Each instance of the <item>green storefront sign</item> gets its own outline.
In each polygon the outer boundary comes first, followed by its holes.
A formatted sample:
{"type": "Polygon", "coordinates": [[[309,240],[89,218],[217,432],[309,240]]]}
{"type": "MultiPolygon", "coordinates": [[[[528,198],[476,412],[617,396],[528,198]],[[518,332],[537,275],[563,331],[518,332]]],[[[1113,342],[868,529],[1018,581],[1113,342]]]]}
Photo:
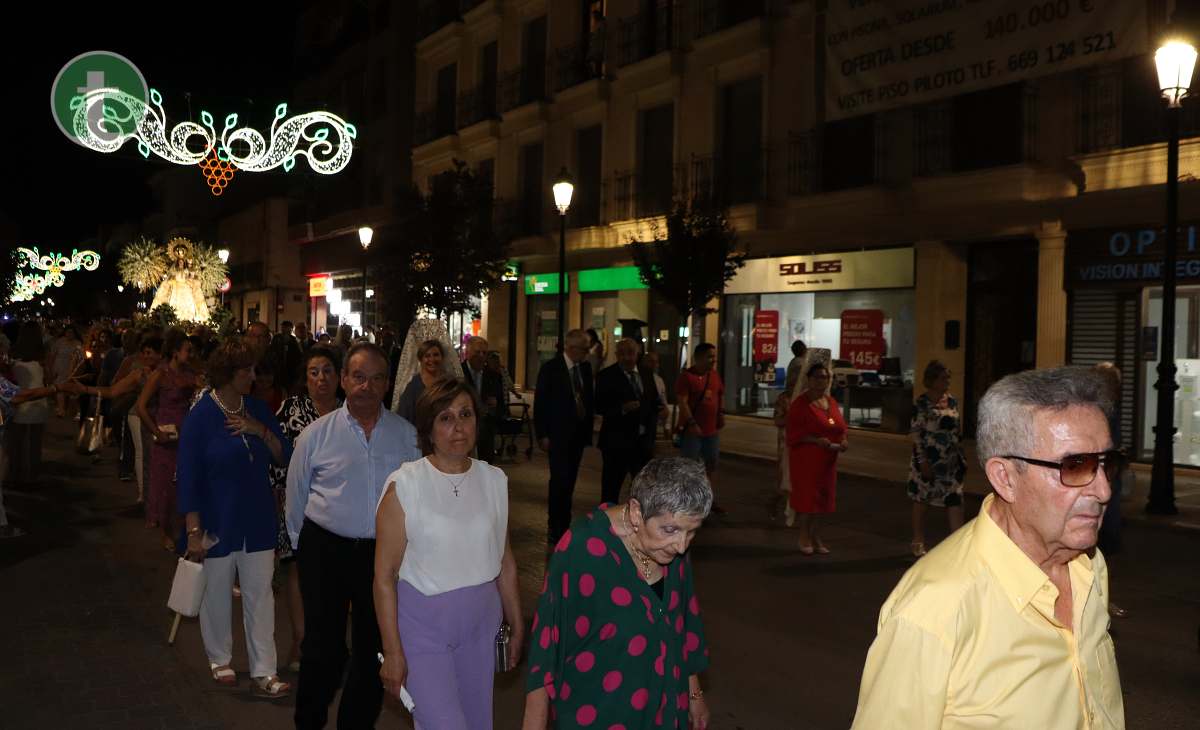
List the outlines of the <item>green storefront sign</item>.
{"type": "MultiPolygon", "coordinates": [[[[544,273],[525,276],[525,295],[555,294],[559,293],[559,273],[544,273]]],[[[566,290],[569,291],[569,274],[566,280],[567,287],[566,290]]]]}
{"type": "Polygon", "coordinates": [[[579,288],[581,292],[608,291],[643,289],[649,288],[641,281],[639,270],[636,266],[626,266],[578,271],[579,288]]]}

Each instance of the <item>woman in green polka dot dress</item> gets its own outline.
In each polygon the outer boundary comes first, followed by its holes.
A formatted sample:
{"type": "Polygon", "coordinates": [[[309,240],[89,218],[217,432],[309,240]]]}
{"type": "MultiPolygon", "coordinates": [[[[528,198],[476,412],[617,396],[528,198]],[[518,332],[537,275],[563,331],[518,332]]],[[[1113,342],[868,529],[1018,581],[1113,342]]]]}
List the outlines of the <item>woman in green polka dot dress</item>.
{"type": "Polygon", "coordinates": [[[709,661],[690,560],[685,552],[712,506],[712,492],[702,465],[694,460],[674,457],[652,460],[635,478],[627,504],[600,507],[574,522],[553,553],[532,628],[524,730],[595,728],[600,730],[707,729],[710,714],[698,679],[709,661]]]}

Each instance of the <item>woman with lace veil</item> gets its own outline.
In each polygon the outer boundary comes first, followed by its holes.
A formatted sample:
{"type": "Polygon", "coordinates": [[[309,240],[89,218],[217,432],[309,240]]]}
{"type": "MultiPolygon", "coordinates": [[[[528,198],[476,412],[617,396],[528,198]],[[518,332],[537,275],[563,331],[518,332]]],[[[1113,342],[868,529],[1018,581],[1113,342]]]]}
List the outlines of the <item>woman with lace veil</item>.
{"type": "Polygon", "coordinates": [[[412,423],[415,417],[417,400],[427,387],[444,378],[461,379],[463,374],[461,365],[453,349],[447,329],[441,320],[428,318],[417,318],[411,325],[405,340],[396,374],[394,395],[391,410],[412,423]]]}

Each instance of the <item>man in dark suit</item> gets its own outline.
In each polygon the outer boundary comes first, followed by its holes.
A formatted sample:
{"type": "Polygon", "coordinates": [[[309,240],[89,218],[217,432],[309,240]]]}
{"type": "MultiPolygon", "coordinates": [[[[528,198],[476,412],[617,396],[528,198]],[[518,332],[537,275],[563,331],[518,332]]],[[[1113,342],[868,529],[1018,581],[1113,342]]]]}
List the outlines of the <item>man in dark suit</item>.
{"type": "Polygon", "coordinates": [[[592,372],[587,361],[589,339],[583,330],[575,329],[565,333],[564,353],[545,363],[539,370],[535,393],[534,414],[535,431],[541,448],[548,453],[550,465],[548,505],[548,538],[550,546],[554,546],[569,527],[572,517],[572,499],[583,449],[592,443],[594,408],[592,372]]]}
{"type": "Polygon", "coordinates": [[[492,464],[496,458],[494,449],[496,422],[500,415],[500,409],[506,404],[504,383],[499,374],[486,368],[486,360],[489,344],[486,339],[476,336],[469,339],[466,346],[467,357],[463,365],[464,378],[477,394],[483,411],[478,419],[477,447],[479,459],[492,464]]]}
{"type": "Polygon", "coordinates": [[[616,348],[617,362],[601,370],[597,377],[596,394],[597,409],[603,419],[599,437],[599,444],[603,457],[601,484],[602,502],[617,504],[626,475],[635,476],[652,457],[659,406],[657,389],[651,376],[638,367],[640,349],[636,341],[627,338],[619,341],[616,348]]]}

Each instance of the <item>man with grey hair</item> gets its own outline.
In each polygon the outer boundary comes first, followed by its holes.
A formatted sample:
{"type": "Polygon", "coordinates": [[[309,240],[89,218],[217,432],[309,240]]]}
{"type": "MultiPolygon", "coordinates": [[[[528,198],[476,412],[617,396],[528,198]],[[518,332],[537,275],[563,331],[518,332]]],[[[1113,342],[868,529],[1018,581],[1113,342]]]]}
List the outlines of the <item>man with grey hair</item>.
{"type": "Polygon", "coordinates": [[[1104,380],[1090,368],[1067,367],[1014,373],[993,384],[979,404],[978,456],[994,492],[985,499],[979,514],[908,570],[881,609],[877,636],[867,656],[853,728],[871,728],[1124,728],[1124,713],[1113,643],[1108,633],[1108,575],[1105,560],[1095,546],[1102,515],[1111,497],[1110,482],[1125,460],[1114,448],[1106,418],[1112,405],[1104,380]]]}
{"type": "Polygon", "coordinates": [[[485,338],[473,335],[466,343],[466,358],[462,365],[465,382],[476,391],[482,410],[477,421],[477,449],[479,459],[492,464],[496,459],[494,444],[495,440],[495,425],[497,418],[506,414],[501,412],[502,405],[506,403],[503,382],[498,373],[486,369],[486,360],[489,344],[485,338]]]}
{"type": "Polygon", "coordinates": [[[573,493],[584,448],[592,443],[594,413],[593,374],[587,360],[589,339],[582,329],[573,329],[565,334],[562,355],[545,363],[538,372],[534,408],[534,426],[540,447],[548,453],[550,470],[548,490],[548,548],[556,545],[571,523],[573,493]]]}

